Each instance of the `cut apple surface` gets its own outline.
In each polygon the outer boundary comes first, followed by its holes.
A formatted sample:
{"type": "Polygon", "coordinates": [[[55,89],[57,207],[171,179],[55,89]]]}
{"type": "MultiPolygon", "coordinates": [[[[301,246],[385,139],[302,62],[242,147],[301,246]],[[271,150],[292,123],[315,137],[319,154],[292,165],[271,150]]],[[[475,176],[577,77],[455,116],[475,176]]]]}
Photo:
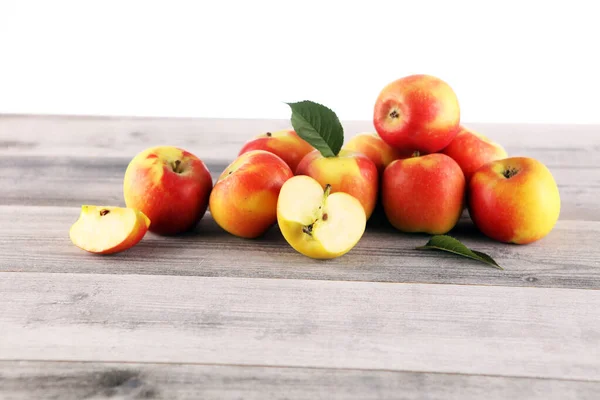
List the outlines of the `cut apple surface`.
{"type": "Polygon", "coordinates": [[[330,193],[330,187],[326,186],[325,191],[315,179],[304,175],[299,175],[289,179],[283,186],[278,199],[277,208],[278,225],[286,241],[298,252],[308,257],[320,259],[331,259],[345,254],[355,246],[363,235],[366,225],[366,216],[363,206],[355,197],[343,192],[330,193]]]}
{"type": "Polygon", "coordinates": [[[110,254],[126,250],[134,246],[144,237],[151,223],[149,218],[141,211],[131,208],[105,206],[83,205],[78,219],[72,226],[70,230],[70,240],[78,247],[91,253],[110,254]]]}

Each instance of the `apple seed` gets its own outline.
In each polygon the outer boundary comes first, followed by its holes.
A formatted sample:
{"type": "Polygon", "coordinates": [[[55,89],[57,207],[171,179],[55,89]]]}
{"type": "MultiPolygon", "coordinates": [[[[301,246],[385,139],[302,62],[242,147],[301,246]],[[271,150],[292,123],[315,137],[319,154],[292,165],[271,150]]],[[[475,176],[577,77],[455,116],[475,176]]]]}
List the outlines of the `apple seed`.
{"type": "Polygon", "coordinates": [[[104,216],[110,213],[111,212],[107,209],[103,209],[99,211],[100,216],[104,216]]]}

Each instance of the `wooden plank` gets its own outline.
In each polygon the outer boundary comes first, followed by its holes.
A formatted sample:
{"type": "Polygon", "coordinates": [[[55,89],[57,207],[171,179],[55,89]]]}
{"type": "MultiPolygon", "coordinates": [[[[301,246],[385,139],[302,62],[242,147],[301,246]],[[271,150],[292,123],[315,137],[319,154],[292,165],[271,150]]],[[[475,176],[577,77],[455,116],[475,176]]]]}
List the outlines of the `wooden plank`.
{"type": "MultiPolygon", "coordinates": [[[[83,204],[95,203],[114,204],[124,205],[123,194],[123,179],[129,160],[122,159],[91,157],[87,158],[71,157],[60,157],[3,156],[0,160],[0,188],[10,188],[10,190],[0,190],[0,204],[18,204],[62,206],[79,206],[83,204]]],[[[212,162],[207,165],[214,179],[226,168],[227,162],[212,162]]]]}
{"type": "Polygon", "coordinates": [[[526,246],[504,245],[487,239],[477,232],[469,220],[463,220],[452,234],[468,245],[486,252],[496,259],[506,270],[501,271],[455,256],[437,252],[425,252],[414,250],[416,246],[424,244],[429,236],[401,234],[384,224],[371,223],[358,245],[342,258],[326,261],[312,260],[294,251],[284,240],[276,225],[261,239],[249,240],[233,237],[218,227],[209,214],[202,220],[194,233],[177,237],[161,237],[150,233],[134,248],[114,256],[95,256],[78,249],[69,241],[68,230],[79,214],[79,208],[0,206],[0,271],[175,275],[187,275],[228,277],[306,279],[392,282],[411,282],[600,289],[600,249],[597,245],[597,239],[600,235],[600,222],[572,221],[560,221],[553,232],[541,241],[526,246]]]}
{"type": "Polygon", "coordinates": [[[0,282],[0,360],[147,362],[193,363],[394,370],[582,380],[597,381],[600,375],[600,291],[555,289],[288,280],[154,276],[23,273],[3,273],[0,282]]]}
{"type": "MultiPolygon", "coordinates": [[[[290,128],[290,119],[265,120],[261,119],[203,119],[181,118],[139,118],[17,115],[0,115],[0,155],[43,155],[53,157],[70,156],[74,154],[85,156],[130,158],[138,152],[150,146],[168,144],[181,146],[207,160],[232,160],[244,142],[259,133],[290,128]]],[[[491,124],[468,123],[464,124],[503,144],[512,155],[531,155],[552,166],[600,167],[600,125],[491,124]],[[571,157],[564,157],[565,152],[571,157]]],[[[373,131],[372,121],[343,121],[346,139],[360,132],[373,131]]]]}
{"type": "Polygon", "coordinates": [[[51,398],[65,400],[121,398],[231,400],[244,399],[248,400],[289,399],[344,399],[368,400],[372,399],[441,400],[455,399],[468,400],[503,400],[512,398],[536,400],[595,399],[600,391],[600,382],[572,381],[523,378],[387,371],[262,367],[211,365],[141,364],[9,361],[0,363],[0,397],[16,400],[51,398]]]}
{"type": "MultiPolygon", "coordinates": [[[[78,206],[91,203],[112,204],[123,204],[123,192],[122,185],[124,173],[130,160],[122,158],[75,157],[5,156],[0,159],[0,188],[11,188],[0,192],[0,205],[31,205],[78,206]]],[[[559,186],[562,204],[561,219],[591,220],[600,221],[600,205],[597,200],[600,196],[600,168],[585,168],[555,167],[552,171],[559,186]]],[[[215,180],[228,165],[228,161],[210,161],[207,165],[215,180]]]]}

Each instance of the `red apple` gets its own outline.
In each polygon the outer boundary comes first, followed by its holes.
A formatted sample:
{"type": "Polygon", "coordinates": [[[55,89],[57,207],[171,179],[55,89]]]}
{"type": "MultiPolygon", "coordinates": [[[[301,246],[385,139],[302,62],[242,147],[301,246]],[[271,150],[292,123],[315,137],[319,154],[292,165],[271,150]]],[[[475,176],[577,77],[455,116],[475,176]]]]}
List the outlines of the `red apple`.
{"type": "Polygon", "coordinates": [[[417,232],[433,234],[444,234],[450,231],[457,223],[462,213],[465,199],[465,177],[458,164],[451,158],[443,154],[437,153],[423,156],[416,155],[410,158],[397,160],[391,163],[384,171],[382,185],[382,202],[385,214],[392,225],[399,230],[405,232],[417,232]]]}
{"type": "Polygon", "coordinates": [[[474,172],[486,163],[508,157],[504,148],[499,144],[492,141],[479,133],[462,126],[458,134],[448,146],[441,151],[455,160],[462,169],[468,183],[474,172]]]}
{"type": "Polygon", "coordinates": [[[285,162],[275,154],[262,150],[252,150],[241,155],[227,167],[218,179],[210,196],[209,207],[212,216],[219,226],[231,234],[245,238],[258,238],[277,222],[277,202],[280,190],[284,183],[293,176],[293,172],[285,162]]]}
{"type": "Polygon", "coordinates": [[[452,141],[458,132],[460,120],[460,109],[456,94],[448,84],[437,77],[422,74],[403,77],[390,83],[383,88],[375,102],[373,120],[376,130],[383,140],[391,146],[399,150],[416,151],[423,153],[432,153],[440,151],[452,141]]]}
{"type": "Polygon", "coordinates": [[[152,222],[149,230],[157,234],[170,235],[177,234],[193,229],[206,212],[209,198],[213,183],[210,173],[204,162],[194,155],[180,148],[169,146],[159,146],[147,149],[135,156],[128,166],[125,175],[123,184],[125,201],[128,207],[138,209],[148,216],[152,222]]]}
{"type": "Polygon", "coordinates": [[[407,151],[403,152],[392,147],[382,140],[380,136],[375,132],[370,132],[366,133],[360,133],[351,138],[343,147],[342,149],[363,153],[375,164],[380,175],[389,164],[397,159],[409,157],[412,153],[412,151],[408,152],[407,151]]]}
{"type": "Polygon", "coordinates": [[[520,244],[527,244],[538,240],[546,236],[554,227],[559,217],[561,204],[559,191],[553,176],[546,166],[538,160],[527,157],[513,157],[487,163],[474,173],[469,183],[469,215],[479,230],[492,239],[502,242],[520,244]]]}
{"type": "Polygon", "coordinates": [[[314,149],[310,144],[303,139],[293,130],[281,130],[279,131],[262,133],[256,136],[245,144],[240,151],[238,156],[253,150],[264,150],[275,154],[284,160],[293,172],[303,157],[314,149]]]}
{"type": "Polygon", "coordinates": [[[318,150],[314,150],[303,158],[296,171],[296,175],[306,175],[316,180],[325,189],[327,185],[331,185],[331,193],[344,192],[356,198],[363,206],[367,219],[371,216],[377,201],[379,178],[377,169],[374,163],[364,154],[347,150],[341,150],[336,156],[328,157],[323,156],[318,150]]]}

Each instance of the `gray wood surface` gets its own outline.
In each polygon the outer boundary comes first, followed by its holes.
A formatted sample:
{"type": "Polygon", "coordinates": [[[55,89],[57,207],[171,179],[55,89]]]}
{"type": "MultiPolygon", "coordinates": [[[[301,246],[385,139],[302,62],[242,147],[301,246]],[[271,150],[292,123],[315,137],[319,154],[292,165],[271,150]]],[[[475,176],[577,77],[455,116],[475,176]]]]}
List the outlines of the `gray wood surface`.
{"type": "MultiPolygon", "coordinates": [[[[309,259],[294,252],[274,226],[262,239],[242,240],[223,232],[208,214],[193,233],[167,239],[149,233],[139,245],[126,252],[108,257],[92,256],[71,245],[67,229],[77,218],[81,203],[123,205],[121,181],[127,164],[137,152],[151,146],[167,144],[182,146],[204,159],[215,178],[234,157],[244,142],[260,132],[289,128],[289,120],[240,120],[30,116],[0,115],[0,398],[224,398],[349,398],[464,399],[527,398],[540,399],[595,398],[600,380],[600,255],[597,244],[600,233],[600,126],[577,125],[466,124],[503,144],[511,155],[533,156],[548,165],[558,182],[562,200],[561,218],[552,233],[541,241],[527,246],[502,245],[482,237],[465,215],[453,233],[467,244],[490,254],[505,267],[504,272],[446,254],[413,250],[429,238],[425,235],[405,235],[392,230],[380,213],[373,218],[362,241],[345,257],[324,262],[309,259]]],[[[373,129],[370,121],[345,121],[346,137],[373,129]]]]}
{"type": "Polygon", "coordinates": [[[0,295],[3,300],[0,309],[0,353],[5,360],[38,360],[199,363],[390,370],[572,379],[594,381],[600,378],[600,291],[569,289],[522,288],[484,286],[376,283],[279,279],[212,278],[172,276],[11,273],[9,279],[0,279],[0,295]]]}
{"type": "Polygon", "coordinates": [[[365,370],[220,365],[160,364],[127,363],[39,362],[8,361],[0,363],[0,383],[5,399],[22,400],[49,398],[64,400],[97,399],[157,399],[250,400],[293,399],[329,400],[334,399],[371,400],[381,399],[428,400],[475,399],[498,400],[514,399],[555,400],[575,399],[582,400],[596,400],[600,389],[600,382],[558,380],[471,375],[365,370]]]}
{"type": "Polygon", "coordinates": [[[118,274],[191,275],[213,277],[276,278],[389,282],[411,282],[600,289],[600,249],[597,244],[600,233],[600,221],[579,221],[561,220],[553,232],[541,242],[526,246],[503,246],[483,237],[465,217],[452,234],[471,247],[487,252],[504,267],[502,271],[446,253],[416,251],[415,247],[427,243],[428,235],[403,235],[384,223],[372,222],[361,240],[347,256],[325,262],[309,259],[294,251],[281,235],[277,226],[270,229],[264,237],[254,240],[236,238],[223,231],[207,213],[194,233],[179,237],[166,238],[149,233],[138,245],[127,251],[108,257],[101,257],[89,254],[73,246],[68,237],[69,226],[78,218],[80,210],[76,207],[0,206],[0,254],[0,271],[98,273],[118,274]],[[579,249],[574,255],[572,248],[579,249]]]}
{"type": "MultiPolygon", "coordinates": [[[[0,115],[0,154],[13,155],[46,155],[52,157],[79,155],[99,157],[123,157],[127,159],[148,146],[166,144],[184,146],[202,158],[208,160],[227,160],[235,156],[244,142],[258,133],[291,128],[289,120],[235,119],[141,118],[105,117],[84,117],[0,115]]],[[[468,123],[464,124],[503,144],[512,155],[524,155],[534,153],[551,166],[600,167],[600,160],[596,156],[600,150],[600,125],[492,124],[468,123]],[[564,158],[564,151],[571,153],[572,157],[564,158]]],[[[343,121],[346,139],[360,132],[375,130],[371,121],[343,121]]]]}

